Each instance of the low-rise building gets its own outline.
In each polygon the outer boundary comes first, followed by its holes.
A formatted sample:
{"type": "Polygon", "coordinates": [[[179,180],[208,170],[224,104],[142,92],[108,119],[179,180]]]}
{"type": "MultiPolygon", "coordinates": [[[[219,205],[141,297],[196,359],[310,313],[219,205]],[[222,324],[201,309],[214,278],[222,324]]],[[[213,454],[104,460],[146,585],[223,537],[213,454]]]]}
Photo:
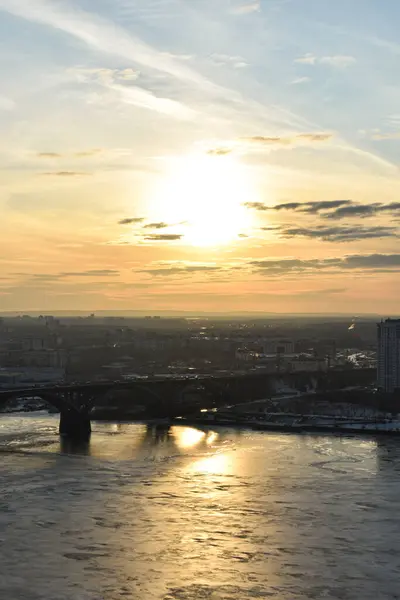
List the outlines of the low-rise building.
{"type": "Polygon", "coordinates": [[[60,368],[0,368],[0,388],[9,389],[14,387],[19,388],[24,387],[28,387],[32,385],[40,385],[61,383],[64,379],[65,373],[64,369],[60,368]]]}

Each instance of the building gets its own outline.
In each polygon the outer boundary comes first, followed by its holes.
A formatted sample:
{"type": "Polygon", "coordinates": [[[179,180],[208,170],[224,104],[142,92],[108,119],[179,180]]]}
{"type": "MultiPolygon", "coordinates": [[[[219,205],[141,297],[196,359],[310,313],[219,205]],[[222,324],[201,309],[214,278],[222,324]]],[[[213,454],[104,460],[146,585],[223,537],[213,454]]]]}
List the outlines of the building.
{"type": "Polygon", "coordinates": [[[65,376],[64,369],[58,368],[33,368],[27,367],[25,368],[17,368],[13,369],[9,368],[0,368],[0,388],[8,389],[13,388],[19,388],[28,387],[36,385],[54,385],[63,381],[65,376]]]}
{"type": "Polygon", "coordinates": [[[378,324],[378,346],[377,369],[377,385],[380,390],[391,393],[396,390],[400,390],[400,319],[388,319],[378,324]]]}
{"type": "Polygon", "coordinates": [[[304,356],[300,355],[295,357],[292,359],[287,361],[286,370],[289,372],[326,372],[328,369],[328,362],[326,359],[322,358],[308,356],[304,356]]]}
{"type": "Polygon", "coordinates": [[[293,340],[282,339],[276,340],[270,340],[266,339],[268,340],[264,340],[263,346],[263,350],[264,354],[274,354],[279,355],[294,354],[294,344],[293,340]]]}

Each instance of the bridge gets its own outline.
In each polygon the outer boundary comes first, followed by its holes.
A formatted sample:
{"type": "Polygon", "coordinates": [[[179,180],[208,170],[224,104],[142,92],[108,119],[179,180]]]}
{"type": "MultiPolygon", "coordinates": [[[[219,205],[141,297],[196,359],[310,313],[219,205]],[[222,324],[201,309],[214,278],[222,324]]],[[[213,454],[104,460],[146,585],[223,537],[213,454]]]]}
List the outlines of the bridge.
{"type": "Polygon", "coordinates": [[[375,369],[348,370],[313,373],[308,372],[285,374],[271,374],[263,372],[242,375],[202,376],[195,378],[180,377],[166,378],[153,378],[117,381],[77,383],[69,384],[38,386],[0,390],[0,407],[6,405],[11,399],[37,397],[54,407],[60,412],[60,422],[59,431],[61,435],[79,439],[87,439],[91,432],[91,409],[104,405],[111,400],[115,403],[117,395],[123,392],[128,393],[129,405],[133,407],[141,407],[146,417],[161,418],[171,418],[179,416],[188,416],[202,409],[209,409],[267,398],[275,394],[277,387],[283,384],[305,392],[311,387],[319,390],[336,389],[352,385],[366,385],[374,382],[375,369]]]}

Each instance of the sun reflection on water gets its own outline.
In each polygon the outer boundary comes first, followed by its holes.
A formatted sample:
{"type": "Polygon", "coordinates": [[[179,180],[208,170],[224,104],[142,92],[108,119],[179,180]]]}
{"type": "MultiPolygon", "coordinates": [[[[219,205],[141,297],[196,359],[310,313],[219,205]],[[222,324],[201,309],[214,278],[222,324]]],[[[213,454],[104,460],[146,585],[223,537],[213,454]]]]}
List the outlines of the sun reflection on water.
{"type": "Polygon", "coordinates": [[[229,474],[232,469],[232,462],[231,457],[227,454],[220,453],[202,459],[198,461],[191,465],[191,471],[195,473],[201,474],[218,475],[225,475],[229,474]]]}
{"type": "Polygon", "coordinates": [[[218,437],[219,437],[217,432],[211,431],[208,435],[206,441],[207,445],[211,445],[215,443],[218,439],[218,437]]]}
{"type": "Polygon", "coordinates": [[[199,430],[194,428],[188,427],[172,427],[172,433],[176,441],[177,446],[182,449],[186,449],[194,447],[204,440],[206,436],[205,432],[199,430]]]}

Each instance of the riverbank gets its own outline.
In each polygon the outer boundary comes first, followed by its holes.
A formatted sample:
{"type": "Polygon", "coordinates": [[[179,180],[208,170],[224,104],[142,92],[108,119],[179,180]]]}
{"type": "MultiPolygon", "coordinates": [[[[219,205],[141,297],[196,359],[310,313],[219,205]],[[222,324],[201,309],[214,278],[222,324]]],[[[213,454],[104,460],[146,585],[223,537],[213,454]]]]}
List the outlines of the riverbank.
{"type": "Polygon", "coordinates": [[[318,419],[305,417],[301,415],[297,415],[291,421],[263,420],[248,419],[244,420],[230,419],[203,419],[199,418],[185,419],[175,419],[171,420],[171,424],[186,425],[196,427],[196,426],[244,428],[259,431],[271,431],[297,434],[308,433],[343,434],[353,434],[370,435],[382,434],[396,436],[400,436],[400,420],[390,420],[378,421],[358,420],[354,421],[344,420],[337,420],[325,422],[323,417],[318,419]]]}

